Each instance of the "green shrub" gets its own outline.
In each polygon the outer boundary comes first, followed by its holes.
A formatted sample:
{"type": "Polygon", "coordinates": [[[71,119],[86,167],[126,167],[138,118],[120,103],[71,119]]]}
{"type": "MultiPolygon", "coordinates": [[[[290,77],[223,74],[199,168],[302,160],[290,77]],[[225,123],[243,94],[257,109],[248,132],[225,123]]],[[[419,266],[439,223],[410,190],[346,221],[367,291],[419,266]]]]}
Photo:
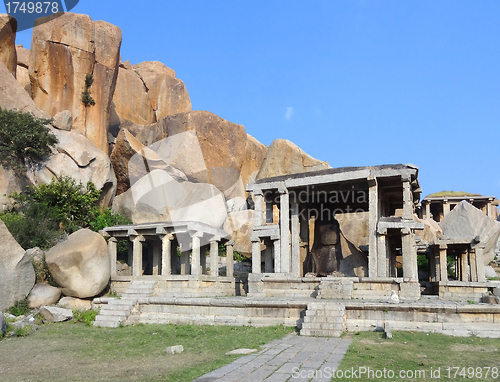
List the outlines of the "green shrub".
{"type": "Polygon", "coordinates": [[[95,105],[95,101],[90,94],[90,89],[93,83],[93,75],[91,74],[87,74],[85,78],[85,89],[82,93],[82,101],[83,103],[86,107],[90,105],[94,106],[95,105]]]}
{"type": "Polygon", "coordinates": [[[15,316],[19,316],[28,314],[31,310],[29,306],[29,301],[27,297],[23,299],[18,301],[11,307],[7,310],[7,312],[15,316]]]}
{"type": "Polygon", "coordinates": [[[51,149],[58,141],[56,138],[45,125],[51,122],[51,120],[38,118],[29,113],[24,113],[19,111],[0,109],[0,163],[5,166],[11,168],[18,173],[22,173],[25,166],[28,162],[37,163],[43,160],[51,153],[51,149]]]}
{"type": "Polygon", "coordinates": [[[88,326],[91,326],[93,321],[95,321],[95,319],[98,314],[98,310],[75,310],[77,309],[73,310],[74,317],[72,321],[75,323],[83,323],[88,326]]]}

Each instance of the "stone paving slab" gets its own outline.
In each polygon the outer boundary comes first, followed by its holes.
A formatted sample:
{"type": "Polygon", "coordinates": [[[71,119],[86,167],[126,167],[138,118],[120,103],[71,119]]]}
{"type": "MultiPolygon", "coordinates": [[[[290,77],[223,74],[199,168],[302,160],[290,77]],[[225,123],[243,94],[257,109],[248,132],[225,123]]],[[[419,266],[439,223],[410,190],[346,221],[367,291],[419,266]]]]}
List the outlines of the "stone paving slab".
{"type": "Polygon", "coordinates": [[[337,368],[351,343],[351,339],[305,337],[292,334],[287,336],[280,340],[276,340],[263,346],[261,352],[239,358],[232,363],[198,378],[193,382],[257,382],[264,381],[268,382],[303,381],[329,381],[323,374],[323,369],[327,366],[330,370],[337,368]]]}

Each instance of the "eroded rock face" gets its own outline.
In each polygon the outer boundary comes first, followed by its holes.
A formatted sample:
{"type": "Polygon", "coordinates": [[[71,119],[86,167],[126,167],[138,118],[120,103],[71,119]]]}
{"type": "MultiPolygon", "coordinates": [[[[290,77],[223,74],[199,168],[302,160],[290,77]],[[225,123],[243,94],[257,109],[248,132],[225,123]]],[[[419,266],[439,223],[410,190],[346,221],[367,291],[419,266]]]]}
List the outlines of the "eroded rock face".
{"type": "Polygon", "coordinates": [[[49,250],[46,254],[46,262],[50,272],[57,284],[61,286],[61,290],[65,296],[69,296],[83,298],[94,297],[104,290],[108,283],[110,278],[110,262],[105,239],[97,233],[86,229],[82,229],[69,236],[67,240],[58,244],[49,250]]]}
{"type": "Polygon", "coordinates": [[[35,117],[42,118],[48,118],[48,115],[40,111],[29,95],[20,83],[13,76],[2,62],[0,62],[0,107],[8,110],[15,109],[24,112],[31,112],[35,117]]]}
{"type": "Polygon", "coordinates": [[[194,111],[166,117],[154,124],[147,126],[138,133],[137,137],[143,144],[147,145],[154,151],[168,164],[182,171],[192,182],[210,183],[223,192],[234,186],[240,179],[240,171],[243,164],[247,139],[247,135],[243,126],[229,122],[207,111],[194,111]]]}
{"type": "Polygon", "coordinates": [[[52,116],[63,110],[69,110],[73,116],[73,129],[88,137],[98,148],[107,153],[108,149],[107,136],[109,125],[109,113],[118,73],[119,56],[121,41],[121,29],[103,21],[92,21],[88,15],[66,13],[46,22],[46,18],[39,19],[33,30],[29,67],[33,99],[40,109],[52,116]],[[86,74],[93,74],[93,83],[89,91],[95,102],[94,106],[85,106],[82,101],[82,93],[85,89],[86,74]]]}
{"type": "Polygon", "coordinates": [[[250,240],[253,228],[254,220],[254,210],[244,210],[230,213],[223,226],[224,231],[228,232],[231,236],[232,240],[234,240],[234,250],[244,254],[251,255],[252,251],[252,243],[250,240]]]}
{"type": "Polygon", "coordinates": [[[12,207],[13,203],[9,196],[10,195],[15,192],[19,192],[23,191],[27,184],[26,179],[20,177],[12,170],[3,166],[0,166],[0,211],[3,212],[7,210],[12,207]]]}
{"type": "Polygon", "coordinates": [[[443,233],[443,239],[461,240],[470,242],[479,236],[481,244],[485,244],[484,254],[484,265],[487,265],[494,259],[496,246],[500,236],[500,223],[483,214],[483,212],[466,201],[462,201],[449,213],[444,217],[443,221],[439,224],[443,233]]]}
{"type": "Polygon", "coordinates": [[[241,175],[242,181],[245,186],[253,182],[254,182],[261,167],[269,147],[261,143],[251,135],[247,134],[247,140],[245,149],[245,153],[243,163],[241,170],[241,175]]]}
{"type": "Polygon", "coordinates": [[[270,177],[321,170],[330,168],[329,162],[323,162],[308,155],[297,146],[291,142],[284,139],[276,139],[271,144],[267,152],[259,172],[256,178],[257,180],[270,177]]]}
{"type": "Polygon", "coordinates": [[[4,63],[9,72],[16,78],[17,62],[17,54],[15,45],[15,41],[17,26],[17,21],[12,17],[6,14],[0,14],[0,62],[4,63]]]}
{"type": "Polygon", "coordinates": [[[100,205],[106,207],[110,205],[112,199],[116,192],[116,177],[109,158],[106,154],[97,148],[90,140],[76,132],[51,129],[53,134],[57,137],[59,141],[56,146],[54,154],[40,164],[33,167],[28,172],[28,176],[33,183],[50,183],[54,176],[68,175],[85,185],[89,181],[93,182],[97,189],[102,190],[101,194],[100,205]]]}
{"type": "Polygon", "coordinates": [[[159,120],[164,117],[186,112],[191,111],[191,103],[189,95],[183,81],[177,78],[174,70],[169,68],[160,62],[156,61],[146,61],[132,66],[132,69],[138,73],[144,82],[148,90],[148,95],[155,114],[155,120],[159,120]]]}
{"type": "Polygon", "coordinates": [[[59,299],[61,295],[61,291],[59,288],[55,287],[45,284],[36,284],[32,290],[30,294],[29,299],[30,305],[29,303],[30,308],[38,308],[44,305],[51,305],[56,303],[59,299]]]}
{"type": "Polygon", "coordinates": [[[433,218],[419,219],[416,215],[413,219],[424,224],[424,229],[415,231],[416,235],[420,236],[421,240],[426,242],[432,245],[439,239],[442,237],[443,233],[442,229],[437,222],[432,219],[433,218]]]}
{"type": "Polygon", "coordinates": [[[29,257],[26,252],[16,241],[12,236],[4,223],[0,219],[0,312],[14,305],[18,301],[24,299],[32,289],[35,283],[35,273],[29,257]]]}
{"type": "Polygon", "coordinates": [[[16,45],[17,60],[16,77],[17,81],[21,84],[28,94],[31,96],[31,83],[29,77],[29,60],[30,50],[26,49],[21,45],[16,45]]]}

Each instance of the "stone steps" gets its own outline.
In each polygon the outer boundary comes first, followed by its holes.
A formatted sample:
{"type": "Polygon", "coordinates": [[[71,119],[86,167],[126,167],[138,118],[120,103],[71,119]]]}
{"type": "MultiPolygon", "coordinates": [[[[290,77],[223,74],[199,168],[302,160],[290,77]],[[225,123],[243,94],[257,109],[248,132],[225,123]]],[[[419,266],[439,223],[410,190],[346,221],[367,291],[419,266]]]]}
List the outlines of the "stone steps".
{"type": "Polygon", "coordinates": [[[103,306],[100,311],[93,324],[95,326],[116,328],[128,319],[132,311],[138,300],[147,298],[151,296],[155,289],[156,281],[146,280],[133,280],[121,298],[106,298],[107,305],[103,306]]]}
{"type": "Polygon", "coordinates": [[[309,336],[336,337],[340,337],[345,329],[346,316],[345,315],[345,305],[334,302],[313,302],[308,304],[305,317],[304,318],[300,332],[300,335],[309,336]]]}

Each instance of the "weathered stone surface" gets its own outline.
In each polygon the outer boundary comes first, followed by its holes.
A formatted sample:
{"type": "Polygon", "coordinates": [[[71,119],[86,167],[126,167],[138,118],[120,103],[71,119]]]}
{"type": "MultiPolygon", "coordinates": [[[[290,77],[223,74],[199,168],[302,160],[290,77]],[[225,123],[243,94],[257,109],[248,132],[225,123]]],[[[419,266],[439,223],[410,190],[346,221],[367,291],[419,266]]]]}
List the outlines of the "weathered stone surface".
{"type": "Polygon", "coordinates": [[[72,310],[74,309],[79,310],[88,310],[92,309],[92,303],[90,300],[86,300],[72,297],[64,297],[59,300],[58,305],[65,308],[72,310]]]}
{"type": "Polygon", "coordinates": [[[69,110],[73,116],[73,129],[88,137],[97,147],[107,153],[108,149],[107,136],[109,124],[110,107],[116,84],[118,69],[121,40],[121,32],[119,28],[102,21],[92,21],[89,16],[67,12],[47,22],[47,18],[38,19],[33,30],[29,68],[29,74],[31,79],[33,99],[40,109],[52,116],[63,110],[69,110]],[[91,96],[96,101],[94,106],[85,106],[82,101],[82,93],[85,89],[85,78],[87,74],[93,74],[93,83],[90,89],[91,96]]]}
{"type": "Polygon", "coordinates": [[[498,278],[498,274],[496,272],[491,266],[487,265],[485,267],[485,277],[490,278],[498,278]]]}
{"type": "Polygon", "coordinates": [[[26,49],[21,45],[16,45],[17,60],[16,77],[17,81],[21,84],[28,94],[31,96],[31,83],[29,77],[29,60],[30,50],[26,49]]]}
{"type": "Polygon", "coordinates": [[[246,254],[252,254],[252,243],[250,239],[253,228],[254,218],[254,210],[244,210],[242,211],[232,212],[228,214],[228,217],[224,223],[223,229],[231,235],[232,240],[234,240],[234,250],[246,254]]]}
{"type": "Polygon", "coordinates": [[[35,273],[30,260],[24,249],[20,246],[12,236],[3,222],[0,219],[0,312],[10,307],[20,300],[26,297],[33,287],[35,283],[35,273]]]}
{"type": "Polygon", "coordinates": [[[187,91],[183,81],[175,77],[175,71],[169,68],[160,62],[156,61],[146,61],[132,66],[133,69],[138,72],[145,84],[148,90],[148,94],[151,105],[155,113],[156,121],[167,116],[191,111],[191,102],[187,91]]]}
{"type": "Polygon", "coordinates": [[[271,143],[256,179],[257,180],[270,177],[321,170],[330,168],[329,162],[323,162],[310,156],[303,151],[296,145],[291,142],[284,139],[276,139],[271,143]]]}
{"type": "Polygon", "coordinates": [[[445,216],[440,226],[443,231],[443,239],[447,239],[470,242],[478,237],[482,245],[485,245],[484,254],[484,264],[487,265],[494,259],[496,246],[500,236],[500,223],[483,214],[482,211],[473,206],[466,201],[462,201],[449,213],[445,216]]]}
{"type": "Polygon", "coordinates": [[[337,214],[335,217],[339,223],[339,227],[340,231],[348,241],[358,247],[369,245],[369,230],[368,226],[369,222],[369,212],[357,212],[355,213],[349,213],[337,214]]]}
{"type": "Polygon", "coordinates": [[[153,151],[149,148],[145,146],[139,141],[126,129],[122,129],[116,139],[113,151],[110,157],[117,179],[117,196],[129,189],[132,183],[136,182],[150,171],[157,169],[162,169],[166,171],[177,180],[187,180],[187,177],[181,172],[169,166],[153,151]]]}
{"type": "Polygon", "coordinates": [[[20,83],[15,79],[2,62],[0,62],[0,107],[8,110],[15,109],[20,111],[32,113],[35,117],[44,118],[48,118],[48,115],[40,111],[29,95],[20,83]]]}
{"type": "Polygon", "coordinates": [[[12,200],[8,197],[14,192],[20,192],[24,189],[27,184],[26,179],[16,175],[14,171],[10,169],[0,165],[0,211],[5,211],[11,207],[12,207],[12,200]]]}
{"type": "Polygon", "coordinates": [[[169,354],[179,354],[183,352],[184,350],[183,346],[181,345],[177,345],[173,346],[170,346],[166,348],[166,353],[169,354]]]}
{"type": "Polygon", "coordinates": [[[339,271],[348,277],[366,277],[368,274],[368,263],[366,254],[359,249],[358,247],[348,240],[346,238],[343,234],[340,234],[340,241],[342,257],[340,262],[340,266],[339,271]]]}
{"type": "Polygon", "coordinates": [[[268,149],[268,146],[261,143],[251,135],[247,134],[247,140],[246,144],[244,157],[243,164],[241,168],[241,177],[244,185],[254,182],[263,162],[268,149]]]}
{"type": "Polygon", "coordinates": [[[67,110],[65,110],[56,114],[53,118],[52,126],[60,130],[70,131],[72,126],[73,120],[71,112],[67,110]]]}
{"type": "Polygon", "coordinates": [[[163,118],[158,122],[146,127],[136,136],[143,144],[147,145],[154,151],[168,164],[180,170],[187,175],[190,180],[203,183],[211,183],[221,191],[224,192],[240,180],[240,171],[243,164],[247,137],[244,127],[225,120],[207,111],[192,111],[163,118]]]}
{"type": "Polygon", "coordinates": [[[33,261],[34,261],[38,262],[43,260],[45,255],[45,252],[39,248],[37,247],[33,247],[35,248],[31,248],[26,251],[27,256],[33,261]]]}
{"type": "Polygon", "coordinates": [[[115,198],[112,210],[119,211],[129,217],[135,223],[141,223],[154,221],[169,220],[174,222],[195,221],[202,222],[217,227],[221,227],[227,217],[224,196],[217,188],[210,184],[204,183],[194,183],[187,181],[178,181],[167,172],[162,170],[153,170],[134,184],[128,191],[115,198]]]}
{"type": "Polygon", "coordinates": [[[156,121],[154,112],[148,94],[148,90],[139,75],[133,70],[120,67],[118,73],[116,88],[113,97],[113,106],[114,110],[112,119],[110,122],[111,125],[120,125],[126,121],[129,121],[135,124],[147,125],[156,121]]]}
{"type": "Polygon", "coordinates": [[[16,78],[17,58],[17,54],[15,44],[16,33],[17,27],[17,21],[12,17],[6,14],[0,14],[0,62],[4,63],[4,64],[12,75],[16,78]]]}
{"type": "Polygon", "coordinates": [[[58,244],[48,251],[46,255],[46,260],[48,268],[56,283],[61,286],[61,290],[65,296],[69,296],[81,298],[86,298],[95,296],[104,290],[110,279],[110,264],[106,242],[102,236],[87,229],[82,229],[69,236],[67,240],[58,244]]]}
{"type": "Polygon", "coordinates": [[[59,141],[56,146],[55,153],[40,164],[34,167],[28,172],[28,176],[33,183],[49,183],[54,176],[69,175],[75,179],[85,184],[89,181],[93,182],[97,189],[102,190],[101,194],[100,205],[106,207],[110,205],[112,199],[116,192],[116,177],[109,158],[106,154],[99,149],[88,139],[79,133],[60,130],[52,129],[53,134],[57,137],[59,141]]]}
{"type": "Polygon", "coordinates": [[[52,306],[42,306],[39,311],[39,313],[45,321],[52,322],[61,322],[69,320],[73,318],[74,316],[72,311],[68,309],[52,306]]]}
{"type": "Polygon", "coordinates": [[[0,331],[1,335],[5,335],[6,333],[7,325],[5,317],[3,313],[1,311],[0,314],[0,331]]]}
{"type": "Polygon", "coordinates": [[[432,244],[442,237],[443,233],[442,229],[436,221],[431,218],[421,219],[414,215],[414,220],[424,224],[424,229],[415,231],[416,235],[420,236],[422,240],[430,244],[432,244]]]}
{"type": "Polygon", "coordinates": [[[59,288],[55,287],[45,284],[36,284],[32,290],[29,297],[29,303],[30,301],[29,308],[38,308],[44,305],[51,305],[56,303],[59,299],[61,295],[61,291],[59,288]]]}
{"type": "Polygon", "coordinates": [[[237,349],[224,353],[227,355],[247,355],[258,351],[259,350],[255,349],[239,348],[241,349],[237,349]]]}

